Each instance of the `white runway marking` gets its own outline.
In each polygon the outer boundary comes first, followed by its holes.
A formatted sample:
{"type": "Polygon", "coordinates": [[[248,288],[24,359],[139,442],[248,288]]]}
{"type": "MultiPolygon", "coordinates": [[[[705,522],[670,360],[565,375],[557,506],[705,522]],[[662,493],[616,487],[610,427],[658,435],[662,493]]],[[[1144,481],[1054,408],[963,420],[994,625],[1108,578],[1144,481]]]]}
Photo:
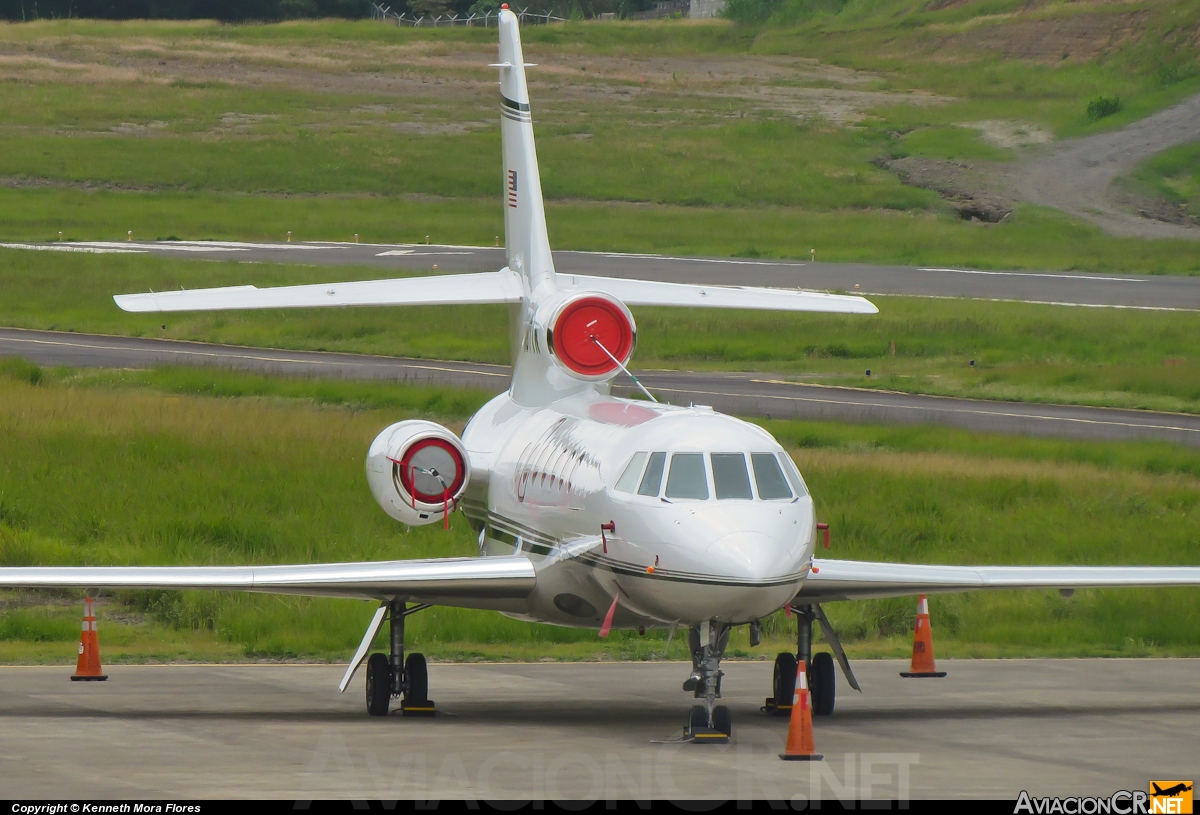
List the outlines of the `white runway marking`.
{"type": "MultiPolygon", "coordinates": [[[[1083,424],[1118,426],[1136,428],[1176,430],[1190,432],[1200,432],[1200,428],[1161,424],[1127,422],[1066,417],[1031,413],[1021,413],[947,406],[934,408],[919,405],[892,404],[877,402],[864,402],[771,394],[754,394],[758,398],[765,398],[825,404],[898,409],[927,412],[932,409],[953,413],[1078,423],[1083,424]]],[[[693,394],[728,396],[720,393],[649,386],[659,391],[693,394]]],[[[757,383],[790,385],[800,387],[835,387],[774,380],[751,379],[757,383]]],[[[888,391],[883,392],[923,399],[959,399],[962,397],[949,397],[888,391]]],[[[1078,406],[1084,409],[1104,410],[1087,406],[1078,406]]],[[[869,392],[865,389],[855,389],[869,392]]]]}
{"type": "Polygon", "coordinates": [[[1121,304],[1085,303],[1066,301],[1051,301],[997,298],[987,298],[966,296],[922,294],[918,295],[908,294],[899,294],[864,291],[857,291],[854,293],[862,296],[883,297],[903,297],[923,299],[966,300],[984,302],[1011,303],[1088,308],[1104,308],[1172,312],[1196,312],[1200,309],[1181,307],[1129,305],[1121,304]]]}
{"type": "Polygon", "coordinates": [[[565,251],[559,254],[587,254],[616,259],[629,258],[717,264],[790,267],[802,267],[808,264],[800,262],[784,262],[729,259],[719,259],[692,257],[679,257],[654,254],[621,253],[603,252],[565,251]]]}
{"type": "Polygon", "coordinates": [[[412,249],[397,249],[376,253],[375,257],[396,256],[433,256],[470,255],[476,254],[473,252],[462,252],[436,251],[418,252],[412,249]]]}
{"type": "Polygon", "coordinates": [[[0,248],[19,249],[37,251],[79,252],[100,254],[107,253],[147,253],[149,250],[125,248],[107,248],[82,245],[59,244],[47,245],[22,244],[18,243],[0,243],[0,248]]]}
{"type": "Polygon", "coordinates": [[[918,271],[945,272],[964,274],[999,276],[1011,276],[1064,279],[1088,282],[1093,281],[1121,282],[1130,283],[1142,283],[1147,281],[1141,279],[1121,277],[1105,277],[1082,274],[1061,274],[1034,272],[1033,273],[1023,272],[991,271],[928,267],[919,267],[918,271]]]}

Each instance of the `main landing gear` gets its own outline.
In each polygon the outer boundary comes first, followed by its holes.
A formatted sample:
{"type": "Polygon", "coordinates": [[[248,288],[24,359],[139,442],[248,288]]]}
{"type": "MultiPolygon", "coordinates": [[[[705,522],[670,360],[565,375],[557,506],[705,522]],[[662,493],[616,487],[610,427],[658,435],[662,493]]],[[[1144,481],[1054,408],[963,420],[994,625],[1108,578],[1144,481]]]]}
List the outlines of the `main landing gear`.
{"type": "Polygon", "coordinates": [[[721,695],[721,673],[719,665],[729,639],[730,625],[715,621],[709,621],[689,629],[689,642],[693,663],[692,673],[683,684],[684,691],[693,691],[695,698],[704,700],[703,704],[694,705],[690,711],[684,737],[695,743],[728,743],[732,735],[732,722],[729,707],[714,704],[721,695]]]}
{"type": "Polygon", "coordinates": [[[393,600],[388,605],[388,616],[390,620],[390,654],[376,653],[371,655],[367,663],[366,686],[366,706],[370,716],[387,716],[393,698],[401,698],[400,709],[404,716],[432,716],[435,712],[434,703],[428,699],[428,677],[426,660],[421,653],[410,653],[405,659],[404,646],[405,617],[429,607],[425,604],[408,607],[403,601],[393,600]]]}
{"type": "Polygon", "coordinates": [[[807,681],[814,715],[827,716],[833,713],[836,697],[835,656],[825,652],[812,654],[812,628],[814,620],[820,624],[826,640],[831,645],[851,687],[861,692],[841,644],[818,603],[790,607],[798,623],[796,655],[786,652],[777,655],[774,666],[772,696],[766,699],[762,711],[767,714],[790,715],[794,693],[798,662],[803,661],[807,668],[807,681]]]}

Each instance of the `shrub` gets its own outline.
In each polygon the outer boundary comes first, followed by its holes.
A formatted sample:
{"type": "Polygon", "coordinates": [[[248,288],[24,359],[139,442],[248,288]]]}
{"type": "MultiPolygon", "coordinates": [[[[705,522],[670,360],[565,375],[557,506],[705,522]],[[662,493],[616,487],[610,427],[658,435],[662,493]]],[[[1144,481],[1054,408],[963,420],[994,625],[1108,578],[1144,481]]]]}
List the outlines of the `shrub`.
{"type": "Polygon", "coordinates": [[[1111,98],[1102,96],[1089,101],[1087,109],[1087,116],[1090,121],[1096,121],[1119,112],[1123,107],[1119,97],[1113,97],[1111,98]]]}

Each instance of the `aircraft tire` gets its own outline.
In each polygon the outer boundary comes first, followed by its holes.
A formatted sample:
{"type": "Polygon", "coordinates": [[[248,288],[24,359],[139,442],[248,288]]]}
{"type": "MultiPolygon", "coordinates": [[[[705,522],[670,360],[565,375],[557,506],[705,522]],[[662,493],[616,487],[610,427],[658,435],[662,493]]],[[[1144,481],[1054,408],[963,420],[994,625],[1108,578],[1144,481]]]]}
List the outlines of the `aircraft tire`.
{"type": "Polygon", "coordinates": [[[797,660],[794,654],[788,652],[784,652],[777,655],[775,661],[773,679],[773,694],[776,706],[790,709],[794,694],[797,671],[797,660]]]}
{"type": "Polygon", "coordinates": [[[410,653],[406,659],[404,669],[406,683],[405,687],[404,700],[408,703],[425,703],[428,699],[428,682],[427,665],[425,657],[419,653],[410,653]]]}
{"type": "Polygon", "coordinates": [[[388,715],[391,697],[392,673],[388,656],[382,653],[375,653],[368,658],[366,677],[366,704],[369,715],[380,717],[388,715]]]}
{"type": "Polygon", "coordinates": [[[727,706],[722,705],[714,707],[713,716],[714,729],[723,733],[727,736],[732,736],[732,722],[730,710],[727,706]]]}
{"type": "Polygon", "coordinates": [[[836,671],[833,656],[827,652],[821,652],[814,655],[812,664],[809,670],[809,680],[813,711],[814,715],[827,716],[832,714],[835,706],[836,684],[836,671]]]}
{"type": "Polygon", "coordinates": [[[701,705],[693,705],[689,712],[689,718],[687,732],[692,733],[699,729],[707,728],[708,724],[707,719],[707,712],[705,706],[701,705]]]}

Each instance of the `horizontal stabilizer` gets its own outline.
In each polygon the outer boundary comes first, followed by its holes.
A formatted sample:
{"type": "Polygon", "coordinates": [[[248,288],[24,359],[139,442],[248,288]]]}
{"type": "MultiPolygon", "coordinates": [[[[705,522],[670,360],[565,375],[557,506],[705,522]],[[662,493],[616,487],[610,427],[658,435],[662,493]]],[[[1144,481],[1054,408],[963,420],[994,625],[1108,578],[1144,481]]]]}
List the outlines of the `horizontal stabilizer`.
{"type": "Polygon", "coordinates": [[[525,557],[478,557],[396,561],[256,566],[98,567],[0,567],[0,588],[174,589],[234,590],[267,593],[385,600],[393,598],[472,608],[505,608],[505,602],[527,598],[537,582],[531,562],[525,557]]]}
{"type": "Polygon", "coordinates": [[[518,303],[525,292],[520,277],[506,268],[497,272],[276,287],[262,289],[252,286],[241,286],[114,296],[115,303],[126,312],[166,312],[289,308],[518,303]]]}
{"type": "Polygon", "coordinates": [[[873,314],[879,311],[870,301],[858,296],[842,295],[802,290],[714,285],[710,286],[629,279],[574,275],[559,273],[559,285],[565,288],[574,287],[608,293],[630,306],[664,306],[695,307],[859,314],[873,314]]]}
{"type": "Polygon", "coordinates": [[[1200,567],[1124,566],[1091,567],[1075,566],[949,566],[830,560],[815,560],[816,567],[803,585],[797,600],[805,602],[820,602],[995,589],[1062,589],[1184,586],[1200,586],[1200,567]]]}

